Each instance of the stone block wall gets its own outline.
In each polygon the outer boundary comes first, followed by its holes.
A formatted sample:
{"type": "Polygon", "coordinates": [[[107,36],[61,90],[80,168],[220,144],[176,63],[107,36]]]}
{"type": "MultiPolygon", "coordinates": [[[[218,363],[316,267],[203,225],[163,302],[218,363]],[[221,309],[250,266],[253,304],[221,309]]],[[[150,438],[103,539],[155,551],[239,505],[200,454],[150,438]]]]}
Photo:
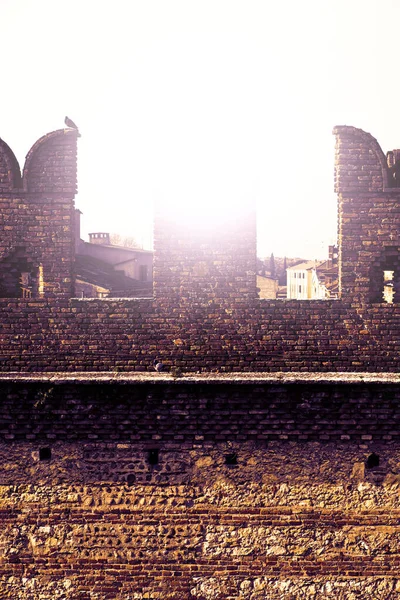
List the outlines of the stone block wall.
{"type": "Polygon", "coordinates": [[[400,592],[399,565],[400,469],[399,410],[400,391],[398,378],[308,378],[297,376],[254,381],[243,379],[168,380],[161,376],[130,378],[119,375],[95,378],[74,376],[1,378],[0,437],[0,509],[2,526],[0,534],[0,596],[5,599],[116,600],[155,598],[165,599],[240,600],[295,598],[396,598],[400,592]]]}

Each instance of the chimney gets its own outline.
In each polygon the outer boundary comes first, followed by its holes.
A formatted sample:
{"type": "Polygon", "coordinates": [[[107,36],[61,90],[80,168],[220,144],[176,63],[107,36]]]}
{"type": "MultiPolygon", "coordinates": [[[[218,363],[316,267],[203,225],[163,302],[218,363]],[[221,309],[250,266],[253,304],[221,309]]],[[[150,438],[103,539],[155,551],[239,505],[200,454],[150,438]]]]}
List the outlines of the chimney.
{"type": "Polygon", "coordinates": [[[330,268],[337,265],[338,259],[338,250],[337,246],[333,245],[329,245],[328,250],[328,268],[330,268]]]}
{"type": "Polygon", "coordinates": [[[80,231],[80,216],[82,213],[79,209],[75,209],[75,214],[74,212],[75,218],[74,224],[75,226],[75,232],[74,230],[75,238],[75,254],[79,254],[80,244],[81,246],[80,231]]]}
{"type": "Polygon", "coordinates": [[[110,234],[108,233],[100,232],[96,232],[94,233],[89,233],[89,242],[93,244],[102,245],[110,245],[110,234]]]}

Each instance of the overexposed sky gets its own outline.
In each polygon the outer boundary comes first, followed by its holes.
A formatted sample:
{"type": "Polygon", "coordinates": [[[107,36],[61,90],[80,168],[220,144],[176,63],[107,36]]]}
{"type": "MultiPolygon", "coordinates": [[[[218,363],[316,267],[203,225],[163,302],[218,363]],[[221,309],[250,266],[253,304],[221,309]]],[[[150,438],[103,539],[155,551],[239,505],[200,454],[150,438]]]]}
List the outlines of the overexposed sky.
{"type": "Polygon", "coordinates": [[[210,220],[216,207],[257,200],[259,255],[325,257],[327,245],[336,241],[336,200],[333,190],[334,140],[331,129],[336,125],[354,125],[372,133],[385,152],[400,146],[400,119],[396,111],[400,85],[397,70],[397,47],[400,1],[391,0],[149,0],[0,0],[1,49],[0,136],[11,146],[23,168],[25,156],[38,137],[61,127],[66,114],[80,126],[77,206],[82,212],[82,232],[107,231],[135,236],[147,248],[151,242],[153,201],[200,206],[210,220]]]}

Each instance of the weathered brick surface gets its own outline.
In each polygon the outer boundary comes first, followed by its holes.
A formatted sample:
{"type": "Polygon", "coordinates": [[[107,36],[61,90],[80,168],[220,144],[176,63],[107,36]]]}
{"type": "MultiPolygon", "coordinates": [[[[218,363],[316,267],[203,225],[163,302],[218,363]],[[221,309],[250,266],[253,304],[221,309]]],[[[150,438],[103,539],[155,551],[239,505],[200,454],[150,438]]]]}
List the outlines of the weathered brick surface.
{"type": "Polygon", "coordinates": [[[399,347],[399,305],[367,305],[354,310],[349,303],[333,301],[255,301],[236,308],[219,301],[209,305],[176,306],[169,309],[151,300],[78,300],[64,301],[0,299],[1,342],[0,367],[2,371],[25,370],[56,371],[152,370],[154,358],[161,358],[168,368],[179,366],[186,372],[207,371],[373,371],[397,371],[399,347]]]}
{"type": "Polygon", "coordinates": [[[205,219],[199,206],[199,215],[190,215],[185,218],[182,214],[169,213],[169,207],[158,208],[155,215],[154,240],[155,257],[154,264],[154,293],[159,305],[169,312],[174,308],[183,307],[206,307],[211,304],[217,307],[220,302],[225,302],[234,308],[237,303],[242,304],[257,297],[256,282],[256,236],[255,207],[247,204],[243,207],[228,207],[224,216],[211,214],[205,223],[197,223],[198,218],[205,219]]]}
{"type": "Polygon", "coordinates": [[[375,285],[373,271],[388,250],[399,256],[400,200],[399,188],[393,186],[385,157],[377,142],[371,135],[353,127],[336,127],[334,131],[336,135],[335,187],[338,194],[338,219],[339,273],[342,298],[349,298],[353,304],[365,304],[372,300],[376,302],[383,297],[380,289],[375,291],[370,287],[375,285]]]}
{"type": "MultiPolygon", "coordinates": [[[[206,228],[187,214],[179,222],[166,206],[158,209],[155,222],[154,300],[84,301],[69,299],[73,293],[73,200],[76,187],[76,131],[59,131],[45,136],[34,145],[27,158],[22,183],[16,159],[4,141],[0,143],[1,217],[0,274],[6,283],[22,254],[28,257],[21,270],[42,267],[43,286],[32,299],[0,298],[1,345],[0,370],[149,370],[155,358],[161,358],[168,367],[179,367],[186,371],[393,371],[397,369],[399,318],[398,304],[386,305],[380,302],[381,289],[372,290],[376,278],[372,269],[379,271],[386,259],[397,266],[399,219],[399,190],[389,186],[385,158],[377,143],[370,135],[351,127],[337,128],[336,186],[339,196],[339,248],[342,297],[341,301],[265,301],[256,298],[256,247],[254,206],[232,207],[214,223],[212,214],[206,228]]],[[[13,285],[4,283],[9,291],[13,285]]]]}
{"type": "Polygon", "coordinates": [[[55,132],[38,141],[27,156],[23,177],[9,147],[0,140],[0,318],[0,462],[0,598],[28,600],[129,600],[146,598],[216,600],[248,600],[288,598],[396,598],[399,594],[400,387],[395,374],[377,379],[376,373],[398,373],[399,304],[381,304],[378,274],[388,264],[398,269],[399,191],[393,187],[382,151],[370,135],[351,127],[337,128],[336,186],[339,197],[339,244],[341,301],[259,301],[256,296],[254,211],[232,208],[220,226],[179,225],[164,206],[155,219],[155,298],[135,300],[76,300],[73,296],[73,199],[76,188],[76,132],[55,132]],[[16,270],[37,272],[33,298],[9,298],[16,270]],[[168,372],[180,366],[183,378],[144,374],[132,382],[129,371],[150,371],[155,357],[164,361],[168,372]],[[188,378],[187,373],[233,372],[231,379],[188,378]],[[268,381],[256,373],[261,371],[282,371],[268,381]],[[330,372],[360,372],[352,378],[326,375],[330,372]],[[379,466],[368,463],[372,453],[379,456],[379,466]],[[30,377],[8,372],[30,371],[30,377]],[[158,463],[149,459],[157,450],[158,463]]]}
{"type": "Polygon", "coordinates": [[[0,473],[0,594],[2,598],[120,600],[131,598],[208,599],[348,598],[352,597],[395,598],[400,592],[399,568],[400,466],[400,440],[384,438],[389,426],[397,433],[399,383],[352,384],[280,383],[188,383],[177,381],[122,383],[62,382],[61,378],[49,382],[5,381],[1,382],[0,459],[3,467],[0,473]],[[372,451],[379,456],[379,466],[368,469],[365,464],[372,451]],[[151,448],[160,450],[158,464],[150,465],[148,453],[151,448]],[[51,449],[51,460],[39,460],[42,447],[51,449]],[[237,465],[226,464],[226,455],[237,454],[237,465]],[[313,430],[310,439],[301,441],[307,428],[313,430]]]}
{"type": "Polygon", "coordinates": [[[160,440],[169,441],[176,440],[178,444],[199,440],[237,442],[257,440],[261,443],[274,440],[307,441],[373,440],[378,441],[400,440],[399,383],[328,383],[308,382],[281,383],[275,382],[255,383],[251,380],[208,382],[167,379],[131,382],[123,379],[117,383],[107,382],[100,376],[98,381],[89,375],[84,382],[59,383],[57,378],[52,381],[4,382],[1,387],[0,434],[11,440],[37,440],[43,442],[47,439],[117,441],[138,440],[145,441],[160,440]]]}
{"type": "Polygon", "coordinates": [[[0,188],[1,192],[10,192],[21,187],[21,175],[18,163],[16,158],[10,147],[0,138],[0,188]]]}
{"type": "Polygon", "coordinates": [[[4,278],[4,266],[16,251],[23,252],[32,268],[42,268],[44,280],[43,290],[36,294],[46,298],[57,297],[71,297],[73,293],[74,229],[74,206],[73,201],[76,191],[76,132],[69,130],[60,130],[43,137],[33,146],[27,156],[22,179],[18,163],[10,148],[0,139],[0,281],[4,278]]]}

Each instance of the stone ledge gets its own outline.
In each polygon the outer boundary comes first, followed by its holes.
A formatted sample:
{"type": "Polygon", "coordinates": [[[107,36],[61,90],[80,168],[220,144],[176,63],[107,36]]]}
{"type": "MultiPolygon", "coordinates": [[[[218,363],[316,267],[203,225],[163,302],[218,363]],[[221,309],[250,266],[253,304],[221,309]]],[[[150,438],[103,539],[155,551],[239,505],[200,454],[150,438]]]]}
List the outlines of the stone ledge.
{"type": "Polygon", "coordinates": [[[400,374],[388,373],[335,373],[287,372],[267,373],[258,372],[250,373],[213,373],[191,374],[174,377],[168,373],[157,373],[139,372],[133,373],[101,372],[46,372],[40,373],[18,372],[0,373],[0,383],[10,382],[17,383],[43,383],[64,384],[68,383],[85,384],[101,383],[106,384],[140,384],[144,383],[181,385],[190,384],[242,384],[246,385],[261,384],[336,384],[400,384],[400,374]]]}
{"type": "Polygon", "coordinates": [[[69,299],[71,302],[88,303],[94,303],[98,302],[102,303],[117,302],[135,302],[144,300],[147,301],[153,301],[155,297],[151,296],[144,297],[119,297],[97,298],[99,297],[93,298],[85,298],[73,297],[69,299]]]}

